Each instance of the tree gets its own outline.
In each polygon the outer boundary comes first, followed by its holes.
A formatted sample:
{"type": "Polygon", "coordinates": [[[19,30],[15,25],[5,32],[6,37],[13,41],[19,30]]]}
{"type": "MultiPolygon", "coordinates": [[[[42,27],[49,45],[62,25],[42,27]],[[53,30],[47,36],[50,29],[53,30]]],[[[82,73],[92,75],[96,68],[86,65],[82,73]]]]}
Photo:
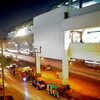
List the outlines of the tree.
{"type": "MultiPolygon", "coordinates": [[[[0,62],[1,63],[1,67],[2,67],[2,85],[3,85],[3,98],[5,100],[5,93],[4,93],[4,67],[3,66],[9,63],[9,62],[7,62],[7,59],[6,59],[7,57],[6,57],[3,55],[3,41],[5,38],[6,31],[2,31],[2,32],[0,31],[0,49],[1,49],[0,62]]],[[[9,58],[8,59],[9,59],[9,58]]]]}
{"type": "Polygon", "coordinates": [[[2,65],[5,66],[9,65],[14,62],[14,61],[12,56],[6,56],[2,55],[4,56],[0,56],[0,63],[4,64],[2,65]]]}

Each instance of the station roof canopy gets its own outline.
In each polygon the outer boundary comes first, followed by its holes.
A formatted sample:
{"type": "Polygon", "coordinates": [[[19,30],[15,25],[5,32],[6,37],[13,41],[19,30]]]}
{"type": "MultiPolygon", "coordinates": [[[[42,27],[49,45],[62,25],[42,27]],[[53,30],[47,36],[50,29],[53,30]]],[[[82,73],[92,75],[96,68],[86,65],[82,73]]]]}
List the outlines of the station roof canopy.
{"type": "Polygon", "coordinates": [[[16,25],[12,26],[9,30],[11,33],[11,31],[15,31],[24,27],[32,26],[33,24],[33,18],[30,19],[16,25]]]}

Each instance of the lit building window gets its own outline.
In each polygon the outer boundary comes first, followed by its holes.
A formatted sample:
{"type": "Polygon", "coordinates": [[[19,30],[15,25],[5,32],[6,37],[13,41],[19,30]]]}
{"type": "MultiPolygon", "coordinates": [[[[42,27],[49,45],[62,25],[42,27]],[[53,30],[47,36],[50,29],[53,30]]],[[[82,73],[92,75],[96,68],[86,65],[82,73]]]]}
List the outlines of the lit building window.
{"type": "Polygon", "coordinates": [[[82,38],[83,42],[88,43],[100,43],[100,28],[92,28],[90,29],[85,29],[83,33],[83,38],[82,36],[83,40],[82,38]]]}

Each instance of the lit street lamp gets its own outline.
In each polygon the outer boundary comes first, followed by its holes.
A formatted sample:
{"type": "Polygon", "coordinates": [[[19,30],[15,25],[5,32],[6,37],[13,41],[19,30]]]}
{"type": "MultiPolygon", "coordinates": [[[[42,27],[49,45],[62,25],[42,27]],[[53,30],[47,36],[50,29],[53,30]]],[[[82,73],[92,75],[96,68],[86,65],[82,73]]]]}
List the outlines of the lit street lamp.
{"type": "Polygon", "coordinates": [[[5,38],[6,34],[8,31],[6,29],[4,32],[3,30],[0,34],[1,46],[1,59],[2,57],[1,61],[2,73],[2,80],[3,92],[3,100],[5,100],[5,90],[4,87],[5,89],[4,84],[4,71],[3,58],[3,48],[4,50],[3,45],[3,38],[5,38]]]}
{"type": "Polygon", "coordinates": [[[1,61],[2,73],[2,80],[3,92],[3,96],[4,100],[5,100],[5,96],[4,85],[4,74],[3,61],[3,39],[1,37],[1,54],[2,60],[1,61]]]}

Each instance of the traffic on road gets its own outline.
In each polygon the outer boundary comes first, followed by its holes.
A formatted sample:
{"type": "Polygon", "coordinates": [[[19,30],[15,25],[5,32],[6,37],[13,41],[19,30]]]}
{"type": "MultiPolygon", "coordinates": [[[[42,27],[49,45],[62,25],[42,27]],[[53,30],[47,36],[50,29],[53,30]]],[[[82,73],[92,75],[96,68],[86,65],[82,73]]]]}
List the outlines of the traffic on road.
{"type": "MultiPolygon", "coordinates": [[[[32,67],[30,64],[30,69],[26,68],[24,67],[26,66],[6,68],[4,70],[5,82],[6,84],[4,89],[5,91],[5,95],[9,95],[13,96],[14,100],[40,100],[38,99],[45,100],[57,100],[57,98],[60,98],[60,100],[67,100],[71,99],[75,100],[84,98],[88,98],[88,100],[99,100],[100,95],[99,93],[100,87],[99,85],[100,81],[92,78],[83,76],[84,75],[80,74],[81,72],[81,71],[77,73],[77,72],[74,67],[69,68],[72,69],[74,69],[69,72],[69,81],[70,87],[68,84],[68,87],[66,89],[61,86],[62,83],[61,78],[61,74],[59,78],[57,75],[57,70],[53,70],[53,68],[47,69],[45,70],[43,67],[42,72],[42,76],[40,77],[36,77],[36,73],[32,73],[32,67]],[[44,84],[40,84],[36,81],[38,81],[41,80],[45,83],[46,83],[46,89],[45,87],[42,91],[41,88],[43,85],[44,87],[44,84]],[[56,89],[52,87],[52,84],[54,84],[56,88],[56,89]]],[[[31,56],[29,60],[27,56],[25,57],[31,62],[32,58],[31,56]]],[[[0,91],[0,96],[2,96],[2,88],[0,91]]],[[[23,58],[23,54],[22,56],[19,58],[23,58]]]]}

